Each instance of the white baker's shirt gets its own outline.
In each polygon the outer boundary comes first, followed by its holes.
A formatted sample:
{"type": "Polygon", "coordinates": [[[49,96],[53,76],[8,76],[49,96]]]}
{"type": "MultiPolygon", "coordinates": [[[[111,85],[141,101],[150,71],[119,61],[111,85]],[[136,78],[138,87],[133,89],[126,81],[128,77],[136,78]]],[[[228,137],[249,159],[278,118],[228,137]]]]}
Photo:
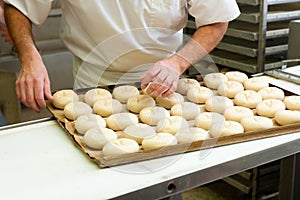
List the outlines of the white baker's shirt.
{"type": "MultiPolygon", "coordinates": [[[[75,57],[74,75],[75,83],[75,88],[86,87],[95,87],[100,84],[106,85],[119,83],[139,81],[140,78],[149,67],[159,60],[165,58],[174,52],[182,42],[182,30],[186,25],[188,17],[188,13],[195,17],[197,27],[204,25],[217,22],[224,22],[234,20],[240,13],[235,0],[61,0],[61,5],[63,13],[61,27],[61,36],[65,44],[75,57]]],[[[43,23],[50,12],[52,0],[5,0],[5,2],[13,5],[26,15],[34,24],[39,25],[43,23]]]]}

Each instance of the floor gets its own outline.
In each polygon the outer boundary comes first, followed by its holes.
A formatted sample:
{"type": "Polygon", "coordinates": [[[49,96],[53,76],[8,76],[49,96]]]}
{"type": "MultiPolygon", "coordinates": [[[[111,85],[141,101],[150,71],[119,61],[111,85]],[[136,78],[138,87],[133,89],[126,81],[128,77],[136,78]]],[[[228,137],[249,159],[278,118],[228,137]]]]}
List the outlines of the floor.
{"type": "Polygon", "coordinates": [[[226,183],[221,180],[220,181],[216,181],[208,184],[188,191],[183,193],[182,195],[182,199],[185,200],[250,200],[251,198],[238,190],[226,183]]]}

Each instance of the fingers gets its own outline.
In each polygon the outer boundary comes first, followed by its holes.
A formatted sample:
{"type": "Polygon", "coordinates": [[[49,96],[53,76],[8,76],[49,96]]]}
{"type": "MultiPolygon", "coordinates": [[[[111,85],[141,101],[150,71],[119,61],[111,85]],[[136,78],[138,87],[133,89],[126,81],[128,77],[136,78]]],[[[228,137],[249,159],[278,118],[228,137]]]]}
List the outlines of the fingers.
{"type": "Polygon", "coordinates": [[[34,111],[39,112],[43,109],[46,108],[46,104],[44,98],[45,97],[50,100],[54,99],[53,98],[51,94],[50,84],[49,79],[43,81],[37,80],[39,79],[33,80],[28,79],[26,80],[21,77],[16,81],[16,90],[17,98],[27,107],[34,110],[34,111]]]}
{"type": "Polygon", "coordinates": [[[53,100],[53,96],[52,95],[50,86],[50,82],[48,78],[46,78],[44,82],[45,86],[44,84],[44,90],[45,98],[49,100],[53,100]]]}
{"type": "Polygon", "coordinates": [[[141,87],[142,89],[146,88],[146,87],[152,80],[160,71],[160,68],[154,66],[154,67],[151,68],[141,79],[141,87]]]}
{"type": "Polygon", "coordinates": [[[168,67],[161,65],[156,65],[150,70],[145,75],[142,80],[142,89],[143,89],[147,86],[147,90],[145,91],[149,94],[151,94],[154,96],[161,96],[166,97],[170,95],[175,92],[179,78],[180,74],[175,70],[170,67],[168,67]],[[155,68],[155,70],[152,69],[155,68]]]}

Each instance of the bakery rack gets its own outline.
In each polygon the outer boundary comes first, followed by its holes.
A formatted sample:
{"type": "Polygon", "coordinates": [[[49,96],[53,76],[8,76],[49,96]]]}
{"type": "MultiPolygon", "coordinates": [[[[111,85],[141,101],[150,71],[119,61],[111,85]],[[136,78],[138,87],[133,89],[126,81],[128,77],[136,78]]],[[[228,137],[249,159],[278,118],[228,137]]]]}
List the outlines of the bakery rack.
{"type": "MultiPolygon", "coordinates": [[[[224,37],[217,47],[210,54],[211,59],[218,65],[235,69],[253,74],[263,72],[266,70],[280,68],[282,64],[281,60],[286,59],[288,44],[289,24],[291,20],[300,19],[300,1],[294,0],[237,0],[241,13],[239,17],[230,23],[227,31],[224,37]]],[[[191,34],[195,28],[195,24],[191,16],[184,33],[191,34]]]]}

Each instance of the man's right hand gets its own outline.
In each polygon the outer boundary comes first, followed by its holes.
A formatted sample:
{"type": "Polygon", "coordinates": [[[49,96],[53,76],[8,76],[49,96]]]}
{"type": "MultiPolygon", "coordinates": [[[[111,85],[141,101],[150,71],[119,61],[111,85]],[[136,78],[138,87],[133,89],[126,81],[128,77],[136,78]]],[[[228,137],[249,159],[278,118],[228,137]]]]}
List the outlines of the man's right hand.
{"type": "Polygon", "coordinates": [[[25,65],[21,67],[18,77],[16,81],[16,90],[17,98],[26,106],[38,112],[42,109],[46,108],[45,98],[51,101],[53,98],[51,94],[50,83],[47,71],[42,60],[39,55],[35,58],[31,59],[29,63],[25,67],[25,65]]]}

